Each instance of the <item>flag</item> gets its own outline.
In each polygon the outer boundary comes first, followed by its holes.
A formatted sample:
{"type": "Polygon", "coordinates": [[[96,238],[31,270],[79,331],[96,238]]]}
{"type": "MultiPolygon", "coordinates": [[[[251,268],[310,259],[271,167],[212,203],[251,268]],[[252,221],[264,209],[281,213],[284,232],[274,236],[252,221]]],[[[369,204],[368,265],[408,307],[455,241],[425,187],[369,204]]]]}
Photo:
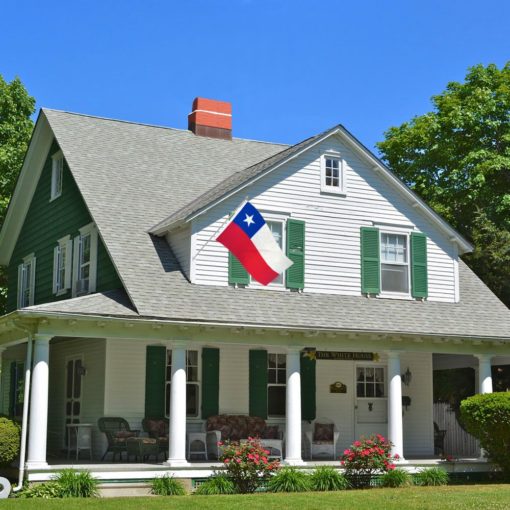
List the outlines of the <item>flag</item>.
{"type": "Polygon", "coordinates": [[[253,278],[262,284],[267,285],[271,282],[280,274],[292,265],[293,261],[287,258],[279,246],[261,214],[250,202],[246,202],[234,215],[216,240],[225,246],[239,261],[253,278]]]}

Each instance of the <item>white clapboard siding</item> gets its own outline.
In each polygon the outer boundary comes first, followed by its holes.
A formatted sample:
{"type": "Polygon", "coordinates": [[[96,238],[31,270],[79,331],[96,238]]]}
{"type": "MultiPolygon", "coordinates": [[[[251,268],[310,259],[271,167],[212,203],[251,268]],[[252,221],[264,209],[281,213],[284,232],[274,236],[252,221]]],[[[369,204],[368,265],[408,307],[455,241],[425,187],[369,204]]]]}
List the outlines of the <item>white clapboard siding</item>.
{"type": "Polygon", "coordinates": [[[190,278],[190,244],[191,230],[189,226],[177,230],[166,236],[166,239],[178,261],[182,270],[188,279],[190,278]]]}
{"type": "Polygon", "coordinates": [[[105,339],[76,339],[69,339],[56,343],[50,343],[50,373],[49,386],[50,390],[48,414],[48,451],[59,454],[65,446],[66,365],[70,358],[82,357],[87,374],[82,377],[82,393],[80,423],[93,423],[92,434],[92,440],[93,454],[96,458],[103,453],[105,444],[103,436],[97,428],[97,419],[104,415],[105,373],[105,339]]]}
{"type": "Polygon", "coordinates": [[[444,454],[456,457],[471,458],[480,456],[480,449],[478,441],[461,427],[457,420],[455,413],[448,403],[439,402],[434,404],[433,409],[434,420],[437,424],[440,430],[446,430],[444,442],[444,454]]]}
{"type": "Polygon", "coordinates": [[[246,196],[264,213],[300,219],[306,221],[306,247],[305,292],[356,295],[361,293],[360,264],[360,226],[402,225],[423,232],[428,236],[428,254],[429,300],[451,302],[455,300],[455,268],[454,260],[457,255],[453,243],[438,228],[425,218],[391,185],[338,139],[334,137],[324,141],[321,145],[294,159],[202,215],[193,222],[191,246],[192,250],[191,274],[193,283],[215,285],[228,285],[227,251],[223,246],[211,239],[228,216],[246,196]],[[345,161],[346,195],[342,196],[320,193],[320,157],[327,149],[340,152],[345,161]]]}

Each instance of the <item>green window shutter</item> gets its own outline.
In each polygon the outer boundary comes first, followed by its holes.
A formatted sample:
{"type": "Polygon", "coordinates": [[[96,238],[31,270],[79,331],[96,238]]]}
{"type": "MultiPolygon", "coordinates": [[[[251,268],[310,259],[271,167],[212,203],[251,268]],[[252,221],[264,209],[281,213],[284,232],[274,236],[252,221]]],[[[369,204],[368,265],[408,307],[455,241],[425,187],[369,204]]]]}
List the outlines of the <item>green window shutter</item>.
{"type": "Polygon", "coordinates": [[[267,419],[267,382],[268,378],[267,373],[268,368],[267,354],[267,350],[249,350],[249,412],[250,416],[258,416],[264,419],[267,419]]]}
{"type": "Polygon", "coordinates": [[[250,282],[250,277],[248,273],[243,266],[235,256],[229,251],[228,258],[228,274],[229,284],[243,284],[248,285],[250,282]]]}
{"type": "Polygon", "coordinates": [[[379,236],[379,229],[372,227],[361,227],[361,289],[362,293],[376,294],[380,293],[380,259],[379,236]]]}
{"type": "Polygon", "coordinates": [[[425,234],[412,232],[411,235],[411,269],[412,291],[412,296],[416,298],[426,298],[428,294],[427,255],[427,238],[425,234]]]}
{"type": "Polygon", "coordinates": [[[286,271],[286,287],[292,289],[304,289],[305,257],[305,222],[300,220],[288,219],[287,222],[287,234],[286,247],[287,257],[293,261],[293,265],[286,271]]]}
{"type": "Polygon", "coordinates": [[[316,418],[316,359],[311,359],[307,356],[301,355],[300,363],[301,381],[301,410],[302,420],[311,421],[316,418]]]}
{"type": "Polygon", "coordinates": [[[145,416],[157,418],[165,416],[165,392],[166,370],[166,347],[162,346],[147,346],[146,351],[146,375],[145,398],[145,416]]]}
{"type": "Polygon", "coordinates": [[[202,418],[205,419],[211,416],[219,415],[219,349],[215,348],[202,348],[202,418]]]}

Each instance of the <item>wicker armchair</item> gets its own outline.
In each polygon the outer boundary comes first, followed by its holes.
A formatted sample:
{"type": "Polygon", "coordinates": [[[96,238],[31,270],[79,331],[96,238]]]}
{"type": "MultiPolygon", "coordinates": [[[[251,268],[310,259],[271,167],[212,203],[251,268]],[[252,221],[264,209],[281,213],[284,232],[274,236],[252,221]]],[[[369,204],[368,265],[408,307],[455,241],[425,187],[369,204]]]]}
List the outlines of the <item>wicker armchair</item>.
{"type": "Polygon", "coordinates": [[[103,417],[98,419],[98,429],[105,434],[108,442],[107,448],[101,460],[103,461],[108,453],[112,453],[113,457],[114,462],[118,453],[121,461],[122,459],[122,453],[125,452],[127,456],[127,440],[132,437],[138,437],[140,430],[131,430],[128,422],[124,418],[118,417],[103,417]]]}

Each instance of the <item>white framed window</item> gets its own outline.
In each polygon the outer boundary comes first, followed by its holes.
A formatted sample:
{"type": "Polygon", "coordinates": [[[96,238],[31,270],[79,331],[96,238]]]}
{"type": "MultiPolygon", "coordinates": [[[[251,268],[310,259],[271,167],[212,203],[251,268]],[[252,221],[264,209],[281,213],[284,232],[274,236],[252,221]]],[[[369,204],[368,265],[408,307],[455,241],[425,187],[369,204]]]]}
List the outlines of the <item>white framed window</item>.
{"type": "MultiPolygon", "coordinates": [[[[186,415],[189,417],[198,417],[200,409],[200,392],[199,369],[199,350],[186,350],[186,374],[187,378],[186,393],[186,415]]],[[[172,365],[172,350],[168,349],[167,354],[166,379],[165,386],[165,416],[169,418],[170,410],[170,396],[172,365]]]]}
{"type": "Polygon", "coordinates": [[[62,195],[63,173],[64,159],[63,154],[60,150],[52,156],[52,170],[51,185],[50,202],[62,195]]]}
{"type": "Polygon", "coordinates": [[[34,305],[35,289],[35,281],[36,259],[34,252],[24,258],[22,263],[18,267],[18,308],[22,308],[34,305]]]}
{"type": "Polygon", "coordinates": [[[326,153],[321,156],[321,191],[323,192],[341,194],[345,194],[345,177],[344,160],[337,154],[332,154],[326,153]]]}
{"type": "Polygon", "coordinates": [[[53,272],[53,294],[60,295],[64,294],[71,288],[72,266],[72,246],[73,244],[69,234],[68,235],[58,240],[57,245],[54,249],[53,272]]]}
{"type": "MultiPolygon", "coordinates": [[[[266,223],[273,236],[281,250],[285,253],[285,246],[284,242],[285,228],[284,229],[285,223],[281,220],[278,221],[274,220],[267,220],[266,223]]],[[[285,272],[283,272],[268,285],[278,285],[283,286],[284,284],[285,272]]]]}
{"type": "Polygon", "coordinates": [[[268,413],[268,417],[280,417],[285,416],[286,412],[286,354],[268,353],[268,380],[267,391],[268,413]]]}
{"type": "Polygon", "coordinates": [[[73,297],[95,292],[96,286],[97,264],[97,246],[98,234],[95,225],[92,223],[80,229],[80,234],[74,238],[73,245],[73,270],[72,293],[73,297]]]}
{"type": "Polygon", "coordinates": [[[386,383],[385,368],[382,366],[356,366],[356,394],[358,398],[386,398],[386,383]]]}
{"type": "Polygon", "coordinates": [[[410,275],[409,252],[409,235],[401,233],[380,232],[380,250],[381,272],[381,292],[408,295],[410,290],[410,275]]]}

